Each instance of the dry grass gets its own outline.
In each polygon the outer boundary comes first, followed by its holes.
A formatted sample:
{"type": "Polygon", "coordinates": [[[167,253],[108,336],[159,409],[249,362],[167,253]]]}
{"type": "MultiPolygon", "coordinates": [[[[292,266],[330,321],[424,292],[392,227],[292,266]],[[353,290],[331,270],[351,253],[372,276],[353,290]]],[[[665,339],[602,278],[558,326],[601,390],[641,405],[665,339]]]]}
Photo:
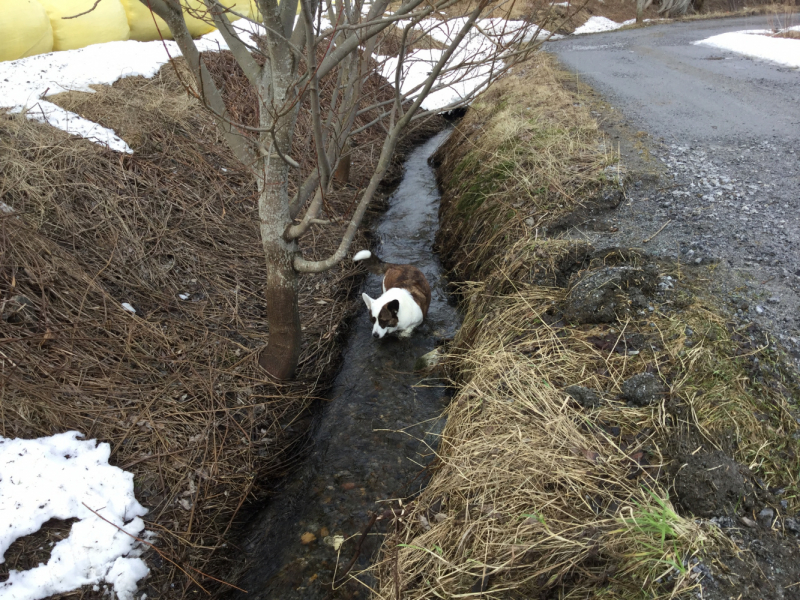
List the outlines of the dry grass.
{"type": "Polygon", "coordinates": [[[428,487],[393,521],[374,570],[377,598],[528,598],[532,597],[689,598],[698,593],[694,562],[735,550],[715,526],[697,520],[676,506],[673,478],[685,453],[720,450],[751,469],[761,495],[782,486],[790,515],[800,504],[800,428],[791,411],[799,389],[768,338],[754,329],[737,330],[712,301],[691,292],[696,287],[677,265],[657,264],[641,252],[617,248],[598,251],[585,243],[546,237],[545,229],[582,206],[581,199],[611,184],[604,168],[615,158],[604,153],[600,133],[579,100],[559,87],[559,74],[548,67],[531,67],[531,71],[503,80],[476,101],[441,154],[439,175],[444,189],[439,245],[460,286],[466,317],[443,362],[456,388],[428,487]],[[672,274],[676,288],[660,290],[647,297],[652,309],[619,311],[630,315],[609,324],[572,324],[562,317],[577,275],[619,265],[672,274]],[[656,401],[639,407],[621,398],[623,382],[640,373],[651,373],[664,388],[656,401]],[[564,390],[575,384],[596,391],[600,401],[594,406],[581,405],[564,390]]]}
{"type": "MultiPolygon", "coordinates": [[[[764,380],[766,371],[753,372],[752,352],[768,360],[772,353],[750,339],[754,332],[735,332],[712,307],[680,294],[663,294],[654,312],[640,319],[607,325],[569,326],[558,317],[567,289],[521,283],[515,291],[498,297],[483,284],[471,284],[464,292],[467,315],[447,359],[458,390],[446,414],[448,420],[437,452],[438,464],[429,484],[386,539],[377,569],[379,598],[408,598],[450,597],[479,592],[483,580],[488,598],[523,598],[542,593],[575,598],[596,595],[625,598],[690,596],[697,577],[686,566],[727,541],[711,527],[678,515],[671,503],[670,465],[683,440],[699,440],[710,448],[733,449],[734,458],[754,470],[765,488],[786,487],[790,510],[799,504],[800,443],[787,400],[789,389],[764,380]],[[641,372],[654,372],[668,390],[661,401],[646,407],[631,406],[620,398],[621,383],[641,372]],[[598,391],[603,400],[596,408],[581,408],[563,389],[576,384],[598,391]]],[[[569,242],[537,242],[542,265],[571,265],[586,247],[568,247],[569,242]]],[[[585,270],[623,258],[601,253],[572,265],[585,270]]]]}
{"type": "Polygon", "coordinates": [[[550,225],[588,200],[606,179],[604,168],[616,161],[615,153],[607,151],[597,124],[577,97],[560,85],[560,78],[567,75],[554,68],[554,58],[539,52],[529,62],[515,68],[515,75],[502,79],[477,99],[436,157],[440,167],[440,184],[444,190],[440,212],[442,227],[436,239],[439,249],[459,279],[481,279],[496,268],[495,259],[515,242],[531,233],[542,237],[550,225]]]}
{"type": "Polygon", "coordinates": [[[701,12],[680,17],[664,22],[679,21],[688,21],[719,18],[724,17],[742,17],[764,15],[780,16],[793,13],[797,8],[793,5],[788,3],[756,2],[744,2],[744,0],[706,0],[701,12]]]}
{"type": "MultiPolygon", "coordinates": [[[[324,394],[339,362],[338,343],[355,304],[361,272],[348,261],[323,274],[300,278],[303,341],[297,381],[280,386],[268,382],[257,365],[257,352],[269,340],[262,289],[267,270],[260,245],[255,185],[251,174],[239,165],[220,139],[212,121],[184,91],[170,64],[152,80],[128,77],[93,94],[69,93],[53,101],[113,129],[135,149],[134,155],[122,155],[17,116],[0,115],[0,196],[16,213],[0,216],[0,435],[30,438],[74,429],[112,445],[112,463],[134,473],[137,498],[149,509],[146,528],[158,534],[158,547],[182,566],[224,579],[240,557],[229,536],[242,520],[241,510],[266,497],[272,480],[284,474],[303,451],[312,404],[324,394]],[[121,308],[124,301],[136,307],[135,316],[121,308]]],[[[323,258],[336,247],[359,190],[366,185],[383,135],[377,126],[361,135],[353,155],[353,180],[327,197],[326,212],[346,222],[309,232],[300,242],[305,256],[323,258]]],[[[198,590],[176,567],[151,555],[152,574],[145,584],[149,597],[179,598],[198,590]]],[[[211,55],[212,69],[230,79],[234,93],[241,78],[229,54],[211,55]]],[[[250,97],[233,93],[228,101],[244,120],[258,116],[250,97]]],[[[308,157],[308,116],[301,114],[297,156],[308,157]]],[[[198,581],[213,592],[221,585],[193,572],[198,581]]],[[[21,552],[42,545],[24,539],[15,546],[21,552]]],[[[22,564],[10,550],[4,566],[22,564]]],[[[353,243],[361,248],[369,242],[361,235],[353,243]]],[[[382,82],[375,80],[371,90],[381,94],[382,82]]]]}
{"type": "Polygon", "coordinates": [[[772,35],[766,34],[770,37],[784,38],[789,39],[800,40],[800,31],[788,30],[786,31],[780,32],[772,35]]]}
{"type": "Polygon", "coordinates": [[[378,568],[380,598],[394,598],[399,584],[404,598],[449,597],[488,587],[485,598],[527,597],[548,592],[564,597],[585,597],[601,588],[611,597],[630,596],[635,589],[667,593],[655,580],[669,581],[673,592],[689,588],[693,583],[684,564],[714,533],[676,515],[657,480],[662,457],[651,457],[649,469],[639,469],[637,456],[653,444],[654,428],[642,435],[644,423],[651,424],[659,417],[659,409],[630,411],[628,424],[618,436],[609,431],[609,423],[619,424],[619,404],[583,414],[561,389],[567,381],[590,387],[614,383],[640,366],[593,350],[595,363],[612,367],[609,376],[600,377],[587,357],[589,330],[579,338],[563,338],[561,329],[544,324],[552,305],[563,297],[563,290],[539,287],[503,299],[484,297],[481,289],[472,289],[464,328],[455,342],[459,389],[447,412],[448,421],[438,448],[439,464],[431,482],[384,548],[384,560],[378,568]],[[647,529],[654,518],[663,526],[664,539],[647,529]]]}

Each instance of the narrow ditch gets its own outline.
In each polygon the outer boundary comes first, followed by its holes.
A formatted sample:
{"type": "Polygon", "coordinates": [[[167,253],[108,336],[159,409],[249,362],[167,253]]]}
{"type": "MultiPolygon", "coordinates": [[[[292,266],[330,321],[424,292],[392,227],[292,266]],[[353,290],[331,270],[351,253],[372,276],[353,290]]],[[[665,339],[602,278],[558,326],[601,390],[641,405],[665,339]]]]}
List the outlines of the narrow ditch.
{"type": "MultiPolygon", "coordinates": [[[[387,262],[413,264],[421,268],[432,286],[432,300],[426,322],[407,340],[391,337],[374,341],[364,308],[357,317],[349,335],[341,370],[312,433],[314,449],[252,523],[242,547],[247,556],[247,570],[239,584],[248,591],[246,598],[309,599],[367,597],[370,581],[350,582],[333,590],[330,582],[351,562],[371,512],[382,512],[392,499],[409,497],[422,487],[421,469],[430,461],[444,422],[439,418],[446,401],[443,383],[414,371],[417,359],[435,348],[437,343],[454,335],[460,324],[460,313],[448,302],[447,283],[438,256],[431,250],[438,225],[439,195],[433,170],[427,160],[450,133],[447,129],[416,148],[405,163],[403,180],[389,200],[389,209],[377,224],[377,254],[387,262]]],[[[350,574],[356,574],[369,565],[380,545],[382,537],[379,523],[364,540],[350,574]]],[[[381,278],[370,275],[363,290],[374,298],[381,294],[381,278]]]]}

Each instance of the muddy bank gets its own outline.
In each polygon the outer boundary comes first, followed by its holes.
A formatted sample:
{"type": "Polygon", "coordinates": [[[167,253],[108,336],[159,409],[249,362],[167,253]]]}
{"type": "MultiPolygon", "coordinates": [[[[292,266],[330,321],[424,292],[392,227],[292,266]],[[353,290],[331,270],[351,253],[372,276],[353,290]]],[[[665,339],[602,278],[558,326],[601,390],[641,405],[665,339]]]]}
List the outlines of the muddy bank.
{"type": "Polygon", "coordinates": [[[547,46],[569,68],[580,72],[572,81],[592,84],[604,97],[582,84],[579,96],[608,125],[609,137],[623,151],[632,182],[621,210],[576,223],[571,236],[602,245],[633,245],[682,263],[710,281],[715,291],[742,323],[753,322],[773,333],[800,364],[800,263],[798,259],[800,178],[796,142],[800,129],[794,116],[800,85],[795,75],[782,66],[692,43],[728,31],[778,26],[782,20],[774,15],[757,18],[699,21],[591,37],[593,41],[566,40],[547,46]],[[640,180],[639,171],[659,171],[659,179],[640,180]],[[669,102],[661,102],[665,88],[670,90],[669,102]],[[765,110],[764,95],[770,96],[769,106],[765,110]],[[650,50],[658,46],[657,57],[650,50]]]}
{"type": "Polygon", "coordinates": [[[770,598],[798,597],[798,474],[800,470],[800,437],[797,376],[768,334],[734,320],[707,290],[706,281],[668,258],[625,247],[605,247],[563,236],[575,221],[616,209],[629,184],[614,152],[586,106],[564,84],[571,76],[557,70],[547,57],[538,57],[480,97],[437,156],[443,198],[437,243],[452,274],[464,282],[460,292],[466,314],[445,365],[458,387],[448,408],[436,472],[398,529],[384,544],[375,573],[379,598],[421,598],[483,592],[485,597],[618,596],[662,595],[715,597],[770,598]]]}

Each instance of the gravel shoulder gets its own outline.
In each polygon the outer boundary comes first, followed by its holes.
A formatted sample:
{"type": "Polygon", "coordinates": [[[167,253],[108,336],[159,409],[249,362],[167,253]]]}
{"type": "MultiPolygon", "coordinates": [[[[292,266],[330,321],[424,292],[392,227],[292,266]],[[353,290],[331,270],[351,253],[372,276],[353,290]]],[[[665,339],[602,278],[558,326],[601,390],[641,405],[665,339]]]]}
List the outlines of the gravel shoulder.
{"type": "Polygon", "coordinates": [[[565,235],[586,240],[597,246],[616,245],[645,249],[651,255],[678,260],[707,283],[710,292],[723,299],[742,321],[753,321],[777,337],[800,366],[800,256],[797,249],[800,242],[800,181],[797,143],[800,133],[797,99],[800,95],[800,74],[795,70],[691,43],[727,31],[767,28],[774,24],[770,16],[682,23],[573,38],[547,45],[569,70],[577,73],[575,84],[606,131],[608,143],[620,152],[629,183],[619,208],[575,222],[565,235]]]}

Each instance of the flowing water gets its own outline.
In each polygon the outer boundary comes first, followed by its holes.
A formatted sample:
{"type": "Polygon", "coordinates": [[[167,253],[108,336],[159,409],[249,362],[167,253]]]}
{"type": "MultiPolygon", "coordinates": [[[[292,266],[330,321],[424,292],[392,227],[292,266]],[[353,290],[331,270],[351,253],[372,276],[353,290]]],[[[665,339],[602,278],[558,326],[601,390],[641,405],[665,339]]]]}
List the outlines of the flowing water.
{"type": "MultiPolygon", "coordinates": [[[[341,570],[350,560],[371,511],[382,512],[391,499],[411,496],[421,487],[420,469],[431,460],[443,423],[438,417],[446,404],[445,390],[439,382],[414,372],[415,361],[435,347],[437,340],[452,338],[460,323],[458,312],[448,301],[447,284],[432,246],[438,223],[439,196],[433,171],[426,162],[447,135],[444,131],[413,151],[406,162],[403,180],[389,201],[390,207],[376,228],[380,241],[375,253],[387,262],[414,264],[422,270],[432,287],[432,300],[426,322],[416,329],[409,340],[390,336],[380,340],[373,339],[366,310],[362,308],[350,333],[342,369],[317,423],[312,453],[252,524],[244,546],[250,567],[240,584],[248,593],[246,599],[303,599],[368,597],[369,578],[361,576],[364,585],[352,582],[332,592],[331,584],[336,569],[341,570]],[[333,546],[338,535],[348,540],[337,553],[333,546]]],[[[382,539],[380,523],[365,540],[352,574],[364,569],[374,557],[382,539]]],[[[374,298],[381,294],[381,278],[370,275],[363,290],[374,298]]]]}

